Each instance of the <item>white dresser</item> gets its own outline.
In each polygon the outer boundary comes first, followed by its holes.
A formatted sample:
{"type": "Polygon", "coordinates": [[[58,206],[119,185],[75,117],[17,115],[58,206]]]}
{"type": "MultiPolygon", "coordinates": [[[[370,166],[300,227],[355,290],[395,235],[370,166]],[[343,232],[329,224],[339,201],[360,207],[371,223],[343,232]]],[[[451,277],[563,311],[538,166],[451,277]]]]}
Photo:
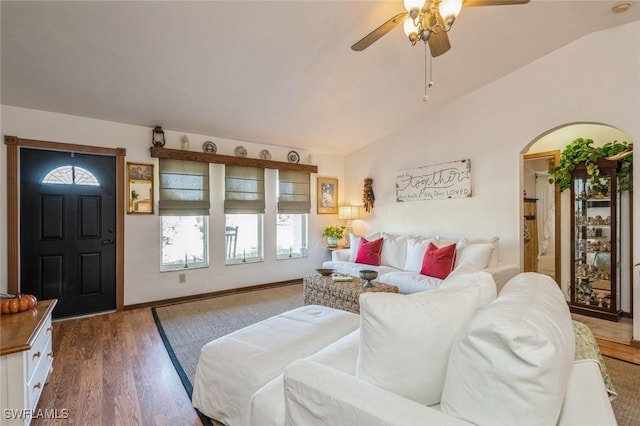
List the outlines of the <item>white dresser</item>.
{"type": "Polygon", "coordinates": [[[0,315],[0,425],[29,425],[32,417],[36,413],[36,407],[43,388],[52,369],[53,356],[52,345],[52,312],[57,300],[40,301],[35,308],[27,311],[15,314],[0,315]]]}

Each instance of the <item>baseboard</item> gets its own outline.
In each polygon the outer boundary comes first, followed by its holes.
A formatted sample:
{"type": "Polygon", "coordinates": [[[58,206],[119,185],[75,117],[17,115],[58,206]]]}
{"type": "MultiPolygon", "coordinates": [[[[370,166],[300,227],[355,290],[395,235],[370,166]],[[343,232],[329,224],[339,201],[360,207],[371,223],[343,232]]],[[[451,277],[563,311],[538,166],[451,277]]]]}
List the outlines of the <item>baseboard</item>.
{"type": "Polygon", "coordinates": [[[168,299],[159,300],[155,301],[129,305],[124,306],[124,310],[132,310],[136,309],[157,307],[200,300],[217,297],[248,292],[252,291],[298,284],[302,283],[302,278],[290,280],[268,283],[239,288],[230,289],[200,294],[168,299]]]}
{"type": "Polygon", "coordinates": [[[640,340],[631,339],[630,346],[635,348],[639,348],[640,350],[640,340]]]}

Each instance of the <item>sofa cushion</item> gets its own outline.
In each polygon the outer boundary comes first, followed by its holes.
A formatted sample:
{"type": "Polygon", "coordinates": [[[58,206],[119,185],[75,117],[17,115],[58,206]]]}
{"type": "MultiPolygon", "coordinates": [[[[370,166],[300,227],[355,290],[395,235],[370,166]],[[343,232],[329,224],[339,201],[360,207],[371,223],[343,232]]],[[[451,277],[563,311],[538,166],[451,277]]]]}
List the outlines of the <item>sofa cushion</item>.
{"type": "Polygon", "coordinates": [[[480,308],[487,305],[497,298],[497,287],[492,275],[487,272],[477,270],[476,266],[469,262],[463,262],[451,272],[447,278],[441,283],[440,288],[446,288],[461,287],[469,285],[476,286],[480,289],[480,308]]]}
{"type": "Polygon", "coordinates": [[[364,237],[360,239],[358,250],[355,261],[357,263],[378,266],[381,264],[381,253],[384,240],[381,238],[371,241],[364,238],[364,237]]]}
{"type": "Polygon", "coordinates": [[[379,275],[378,280],[379,282],[397,286],[399,293],[408,294],[438,289],[444,280],[438,278],[422,275],[412,272],[396,271],[379,275]]]}
{"type": "Polygon", "coordinates": [[[453,269],[456,256],[456,245],[454,244],[439,248],[434,244],[430,242],[424,255],[422,266],[420,274],[442,279],[446,278],[450,274],[453,269]]]}
{"type": "Polygon", "coordinates": [[[359,276],[359,271],[364,270],[374,270],[378,272],[378,276],[380,277],[384,274],[395,272],[398,272],[398,270],[394,268],[387,266],[382,265],[378,266],[369,265],[365,264],[360,264],[352,262],[336,261],[324,261],[323,264],[323,268],[334,269],[338,272],[354,276],[359,276]]]}
{"type": "Polygon", "coordinates": [[[407,295],[388,293],[366,293],[360,296],[361,323],[360,328],[360,345],[356,370],[356,377],[392,392],[426,405],[436,404],[440,401],[451,346],[462,332],[466,324],[477,310],[479,303],[479,289],[474,287],[467,288],[453,288],[407,295]]]}
{"type": "Polygon", "coordinates": [[[408,236],[396,236],[389,234],[383,233],[384,243],[382,247],[381,258],[381,264],[393,267],[397,269],[403,269],[405,264],[407,249],[408,236]]]}
{"type": "Polygon", "coordinates": [[[556,425],[567,388],[572,367],[575,348],[575,339],[569,309],[562,293],[557,284],[547,276],[535,273],[522,273],[507,283],[496,300],[478,312],[451,351],[441,403],[441,411],[478,425],[556,425]]]}
{"type": "MultiPolygon", "coordinates": [[[[281,374],[272,380],[256,392],[251,399],[251,426],[285,426],[285,403],[283,378],[281,374]]],[[[305,359],[328,366],[335,370],[354,376],[360,339],[358,329],[321,349],[305,359]]]]}
{"type": "Polygon", "coordinates": [[[404,267],[399,269],[410,272],[419,273],[422,267],[422,263],[426,249],[429,244],[432,240],[428,238],[414,237],[409,237],[407,241],[407,247],[404,267]]]}

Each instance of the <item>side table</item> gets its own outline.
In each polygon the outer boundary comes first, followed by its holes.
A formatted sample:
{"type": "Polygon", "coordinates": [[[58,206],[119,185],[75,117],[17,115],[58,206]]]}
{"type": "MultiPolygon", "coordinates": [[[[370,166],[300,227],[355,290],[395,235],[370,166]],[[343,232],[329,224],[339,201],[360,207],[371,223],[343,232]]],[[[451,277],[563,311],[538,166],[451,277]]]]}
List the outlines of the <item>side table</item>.
{"type": "Polygon", "coordinates": [[[303,278],[303,295],[305,304],[316,304],[360,314],[359,297],[362,293],[379,292],[383,292],[398,293],[398,287],[377,282],[373,282],[373,286],[368,288],[363,288],[364,280],[354,276],[352,281],[342,282],[333,282],[332,277],[328,276],[312,275],[303,278]]]}

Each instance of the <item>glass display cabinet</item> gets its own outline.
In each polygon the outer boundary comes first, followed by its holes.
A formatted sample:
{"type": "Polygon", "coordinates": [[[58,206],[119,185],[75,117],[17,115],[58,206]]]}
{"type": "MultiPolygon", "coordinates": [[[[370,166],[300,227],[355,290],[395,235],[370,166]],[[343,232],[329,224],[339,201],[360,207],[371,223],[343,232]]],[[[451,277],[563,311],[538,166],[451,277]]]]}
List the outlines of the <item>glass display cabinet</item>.
{"type": "Polygon", "coordinates": [[[573,256],[571,271],[570,308],[572,312],[614,321],[618,321],[621,316],[619,258],[619,202],[620,198],[617,186],[617,162],[602,160],[597,163],[601,173],[598,182],[593,183],[584,163],[577,165],[572,175],[571,195],[572,203],[572,223],[571,248],[573,256]]]}

